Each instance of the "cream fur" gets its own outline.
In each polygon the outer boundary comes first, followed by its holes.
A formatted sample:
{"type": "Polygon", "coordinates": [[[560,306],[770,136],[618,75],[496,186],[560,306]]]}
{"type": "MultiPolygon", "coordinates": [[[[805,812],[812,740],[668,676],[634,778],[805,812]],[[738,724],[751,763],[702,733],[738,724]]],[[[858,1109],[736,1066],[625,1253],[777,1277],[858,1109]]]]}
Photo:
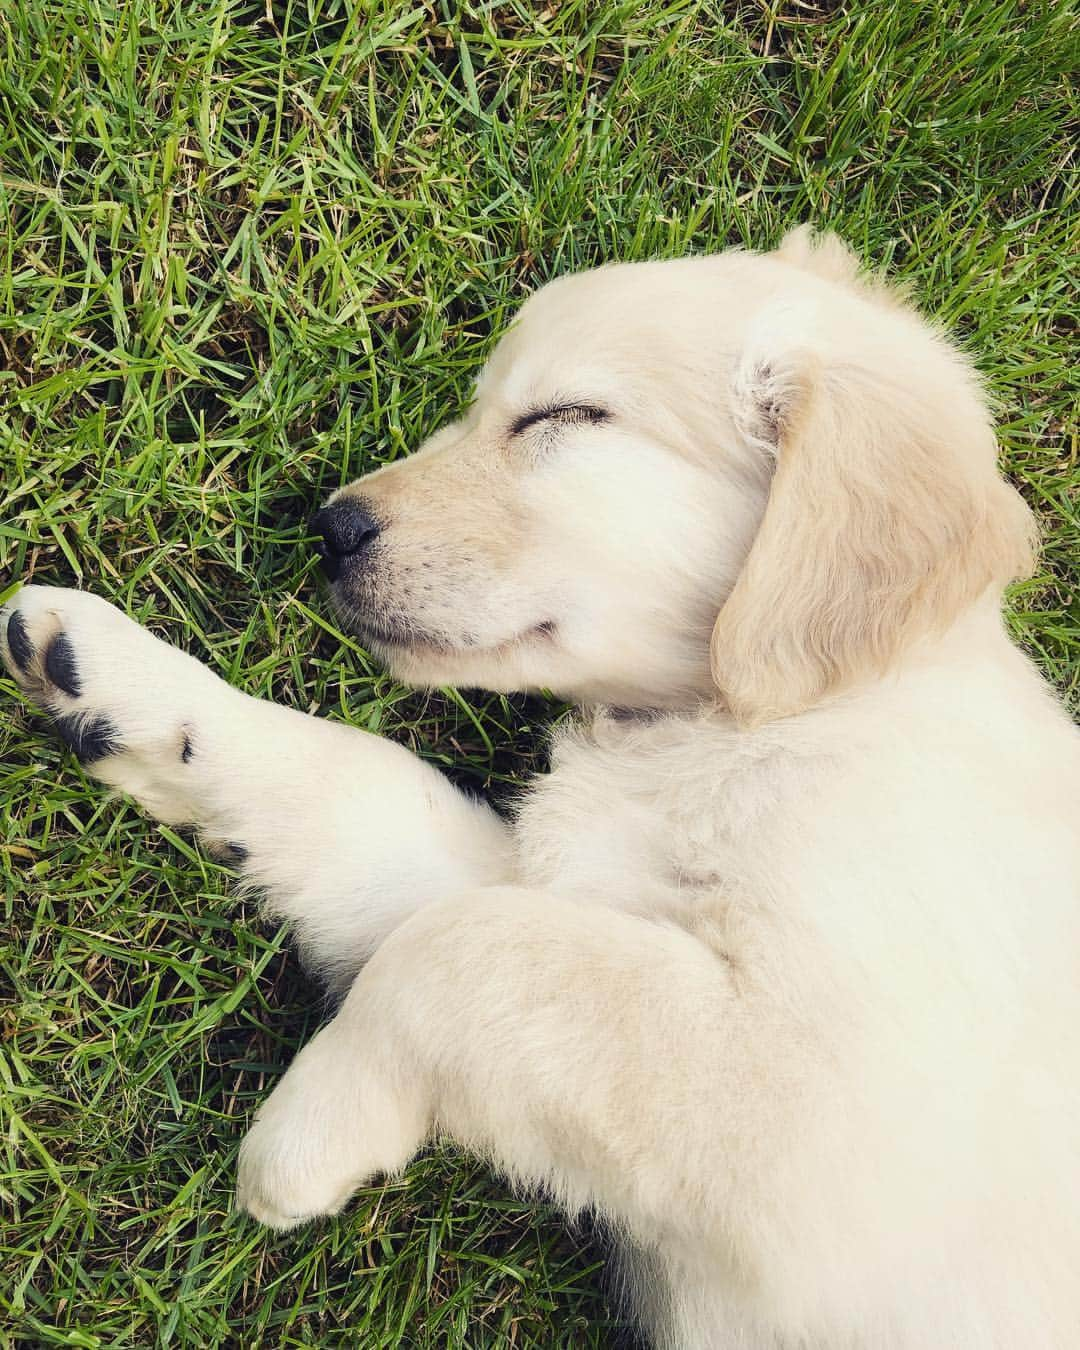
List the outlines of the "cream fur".
{"type": "Polygon", "coordinates": [[[88,593],[27,587],[10,603],[33,654],[0,643],[12,673],[63,719],[109,718],[123,747],[90,767],[161,816],[248,848],[248,874],[347,998],[263,1106],[241,1150],[240,1204],[280,1228],[338,1209],[371,1175],[400,1168],[436,1130],[484,1156],[523,1188],[547,1187],[568,1210],[597,1209],[619,1234],[633,1309],[656,1348],[684,1350],[1073,1350],[1080,1322],[1080,739],[1031,665],[1008,641],[998,612],[1003,584],[1031,567],[1031,517],[995,468],[994,439],[975,378],[959,353],[881,282],[863,280],[842,245],[796,233],[775,253],[612,268],[558,281],[533,298],[494,354],[469,414],[410,458],[348,487],[376,509],[384,529],[367,571],[338,583],[337,601],[398,674],[415,682],[558,689],[584,705],[510,825],[457,794],[433,769],[386,741],[243,697],[88,593]],[[43,653],[62,630],[81,671],[77,698],[50,682],[43,653]],[[605,410],[607,418],[563,415],[514,435],[515,418],[559,400],[605,410]]]}

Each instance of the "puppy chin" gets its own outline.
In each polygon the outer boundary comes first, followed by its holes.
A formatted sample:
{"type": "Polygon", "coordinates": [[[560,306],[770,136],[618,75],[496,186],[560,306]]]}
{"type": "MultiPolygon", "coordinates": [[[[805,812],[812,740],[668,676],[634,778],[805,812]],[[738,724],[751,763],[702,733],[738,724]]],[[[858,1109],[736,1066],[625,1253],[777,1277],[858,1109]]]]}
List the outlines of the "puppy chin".
{"type": "Polygon", "coordinates": [[[370,641],[370,648],[393,676],[402,683],[421,688],[448,686],[485,689],[495,692],[517,692],[536,687],[526,676],[518,659],[509,652],[460,649],[443,649],[420,642],[400,643],[386,642],[375,638],[370,641]]]}

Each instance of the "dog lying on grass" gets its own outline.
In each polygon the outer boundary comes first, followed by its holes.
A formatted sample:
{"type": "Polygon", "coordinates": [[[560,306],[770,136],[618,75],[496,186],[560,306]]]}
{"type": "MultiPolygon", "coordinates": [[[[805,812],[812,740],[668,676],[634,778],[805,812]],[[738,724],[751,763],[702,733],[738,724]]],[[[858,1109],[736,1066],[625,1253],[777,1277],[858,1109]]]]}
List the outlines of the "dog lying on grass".
{"type": "Polygon", "coordinates": [[[1031,665],[1008,641],[999,613],[1003,586],[1032,566],[1033,520],[995,466],[995,441],[976,379],[958,351],[882,284],[862,279],[842,245],[797,231],[777,251],[605,268],[544,287],[496,349],[467,414],[413,454],[339,491],[313,521],[342,620],[406,682],[554,690],[581,703],[581,719],[556,737],[551,774],[535,783],[508,825],[398,745],[242,695],[90,593],[26,586],[0,617],[4,661],[93,772],[164,820],[243,847],[244,870],[344,1002],[261,1108],[240,1154],[239,1203],[279,1229],[336,1211],[372,1176],[401,1169],[436,1130],[483,1156],[514,1182],[602,1215],[617,1236],[634,1315],[654,1346],[683,1350],[1075,1350],[1080,1328],[1080,739],[1031,665]]]}

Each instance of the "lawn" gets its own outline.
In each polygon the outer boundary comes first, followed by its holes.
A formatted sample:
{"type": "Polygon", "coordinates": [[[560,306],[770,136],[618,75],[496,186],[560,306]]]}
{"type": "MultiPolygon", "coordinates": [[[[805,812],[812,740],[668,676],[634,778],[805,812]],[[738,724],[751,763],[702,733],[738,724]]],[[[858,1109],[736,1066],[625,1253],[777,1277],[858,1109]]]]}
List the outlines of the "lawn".
{"type": "MultiPolygon", "coordinates": [[[[998,405],[1004,460],[1046,531],[1040,574],[1014,592],[1013,629],[1075,709],[1080,699],[1080,479],[1076,419],[1077,94],[1065,77],[1080,61],[1080,31],[1073,5],[1000,0],[846,4],[557,0],[500,4],[374,0],[20,0],[0,10],[0,592],[24,580],[91,586],[249,692],[387,733],[497,797],[541,765],[543,702],[400,688],[335,627],[304,541],[306,517],[332,486],[407,452],[460,406],[493,339],[528,291],[555,274],[600,262],[774,243],[789,224],[809,219],[839,229],[869,263],[888,265],[969,348],[998,405]]],[[[9,681],[0,680],[0,871],[3,877],[0,1210],[0,1345],[599,1347],[614,1343],[595,1240],[448,1151],[421,1158],[403,1180],[365,1192],[344,1216],[288,1237],[270,1236],[231,1210],[236,1151],[249,1115],[326,1011],[278,935],[230,893],[230,874],[181,837],[94,788],[9,681]]]]}

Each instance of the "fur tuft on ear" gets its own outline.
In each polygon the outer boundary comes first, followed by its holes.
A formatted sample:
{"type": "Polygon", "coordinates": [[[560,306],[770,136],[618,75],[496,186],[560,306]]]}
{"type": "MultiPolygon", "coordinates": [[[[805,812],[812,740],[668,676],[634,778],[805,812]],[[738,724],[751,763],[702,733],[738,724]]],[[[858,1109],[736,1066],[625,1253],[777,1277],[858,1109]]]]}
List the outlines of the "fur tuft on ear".
{"type": "Polygon", "coordinates": [[[772,256],[781,261],[821,279],[860,292],[883,306],[906,310],[912,308],[907,286],[903,283],[887,279],[883,275],[865,271],[857,254],[838,236],[831,233],[816,233],[811,225],[803,224],[788,231],[772,256]]]}
{"type": "Polygon", "coordinates": [[[804,224],[787,231],[774,255],[777,259],[827,280],[839,283],[855,283],[861,274],[860,262],[853,250],[837,235],[828,233],[817,234],[810,225],[804,224]]]}
{"type": "Polygon", "coordinates": [[[882,674],[914,640],[942,630],[983,593],[1031,570],[1034,553],[1033,518],[1020,497],[997,473],[995,440],[976,379],[961,356],[911,311],[877,305],[872,291],[794,308],[776,303],[757,322],[734,374],[732,393],[736,427],[751,446],[777,461],[766,511],[746,563],[716,622],[711,651],[713,677],[737,719],[749,725],[795,713],[861,679],[882,674]]]}

